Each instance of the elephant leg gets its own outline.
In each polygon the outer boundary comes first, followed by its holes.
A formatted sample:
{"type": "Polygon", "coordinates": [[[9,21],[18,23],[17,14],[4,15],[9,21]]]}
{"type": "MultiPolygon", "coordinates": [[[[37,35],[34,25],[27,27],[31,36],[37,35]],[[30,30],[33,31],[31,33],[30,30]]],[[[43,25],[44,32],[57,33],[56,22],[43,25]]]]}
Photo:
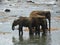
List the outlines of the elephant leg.
{"type": "Polygon", "coordinates": [[[42,25],[43,35],[47,34],[46,33],[46,25],[44,24],[42,25]]]}
{"type": "Polygon", "coordinates": [[[19,37],[20,35],[20,29],[19,31],[19,37]]]}
{"type": "Polygon", "coordinates": [[[23,33],[22,26],[19,26],[19,36],[22,35],[23,35],[23,33]]]}
{"type": "Polygon", "coordinates": [[[33,35],[32,27],[29,27],[29,35],[33,35]]]}
{"type": "Polygon", "coordinates": [[[42,28],[43,32],[42,34],[45,35],[46,33],[44,27],[43,30],[42,28]]]}
{"type": "Polygon", "coordinates": [[[39,26],[36,26],[35,29],[35,35],[38,35],[36,34],[40,35],[40,30],[39,26]]]}
{"type": "Polygon", "coordinates": [[[46,34],[48,30],[48,26],[47,22],[48,21],[44,22],[45,30],[46,34]]]}
{"type": "Polygon", "coordinates": [[[21,31],[20,29],[21,35],[23,35],[23,31],[21,26],[21,31]]]}
{"type": "Polygon", "coordinates": [[[37,27],[35,27],[35,35],[37,35],[37,27]]]}
{"type": "Polygon", "coordinates": [[[37,35],[37,33],[40,37],[40,26],[36,26],[35,29],[35,35],[37,35]]]}
{"type": "Polygon", "coordinates": [[[40,37],[40,26],[37,26],[37,32],[40,37]]]}
{"type": "Polygon", "coordinates": [[[46,20],[46,26],[45,24],[46,29],[48,29],[48,25],[46,20]]]}
{"type": "Polygon", "coordinates": [[[31,34],[31,30],[29,26],[29,36],[31,34]]]}

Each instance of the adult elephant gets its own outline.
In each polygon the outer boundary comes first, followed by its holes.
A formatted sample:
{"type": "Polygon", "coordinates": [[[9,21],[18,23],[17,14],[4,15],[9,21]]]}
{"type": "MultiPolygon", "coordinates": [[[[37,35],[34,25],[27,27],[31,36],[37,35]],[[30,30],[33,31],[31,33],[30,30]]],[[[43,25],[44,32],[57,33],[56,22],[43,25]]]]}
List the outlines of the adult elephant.
{"type": "Polygon", "coordinates": [[[49,31],[50,33],[51,25],[51,15],[50,11],[33,11],[30,13],[30,17],[37,17],[41,16],[39,17],[45,16],[46,20],[47,18],[49,22],[49,31]]]}

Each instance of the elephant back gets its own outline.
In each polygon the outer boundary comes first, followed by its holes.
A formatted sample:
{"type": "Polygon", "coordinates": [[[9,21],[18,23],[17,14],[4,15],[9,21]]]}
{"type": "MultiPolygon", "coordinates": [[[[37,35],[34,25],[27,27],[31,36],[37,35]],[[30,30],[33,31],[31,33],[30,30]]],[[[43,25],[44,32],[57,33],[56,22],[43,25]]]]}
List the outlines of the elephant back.
{"type": "Polygon", "coordinates": [[[20,25],[27,26],[25,27],[29,26],[29,25],[31,22],[31,18],[29,17],[19,17],[20,21],[20,25]]]}
{"type": "Polygon", "coordinates": [[[43,11],[33,11],[31,12],[29,17],[36,18],[46,18],[43,11]]]}

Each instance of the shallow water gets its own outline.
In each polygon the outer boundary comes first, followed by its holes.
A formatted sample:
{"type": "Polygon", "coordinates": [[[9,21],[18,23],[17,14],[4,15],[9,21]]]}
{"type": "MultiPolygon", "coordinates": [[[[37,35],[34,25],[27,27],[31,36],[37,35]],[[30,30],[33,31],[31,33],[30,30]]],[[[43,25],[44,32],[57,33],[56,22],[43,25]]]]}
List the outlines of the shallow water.
{"type": "MultiPolygon", "coordinates": [[[[11,29],[12,23],[11,22],[0,23],[0,43],[1,45],[60,45],[60,35],[59,35],[60,34],[60,29],[57,30],[57,29],[54,30],[54,31],[51,31],[51,34],[47,33],[47,35],[46,36],[42,35],[42,31],[39,38],[39,36],[29,36],[29,32],[28,31],[23,31],[23,36],[21,36],[19,37],[19,35],[18,35],[18,30],[14,30],[13,32],[12,29],[11,29]],[[5,25],[5,26],[4,26],[5,25]]],[[[60,22],[56,22],[53,18],[51,22],[51,26],[52,28],[59,28],[60,27],[60,25],[57,24],[60,23],[60,22]]],[[[24,29],[23,29],[24,30],[24,29]]],[[[53,29],[52,30],[53,30],[53,29]]]]}
{"type": "Polygon", "coordinates": [[[24,35],[19,37],[18,34],[16,33],[15,34],[13,33],[8,34],[7,32],[6,34],[0,34],[0,43],[1,45],[60,45],[60,35],[59,34],[60,34],[60,31],[52,31],[51,34],[47,34],[46,36],[42,35],[40,37],[39,36],[30,36],[28,35],[28,32],[25,32],[24,35]],[[14,35],[13,35],[14,34],[14,35]]]}
{"type": "MultiPolygon", "coordinates": [[[[60,16],[60,13],[59,12],[60,10],[59,9],[60,9],[59,5],[48,4],[47,2],[44,4],[42,3],[42,4],[30,4],[30,3],[27,4],[26,2],[25,3],[16,3],[16,4],[18,4],[18,5],[15,5],[15,3],[11,2],[11,3],[8,3],[9,4],[5,3],[5,4],[2,4],[0,5],[0,12],[4,12],[5,14],[4,16],[3,13],[2,14],[0,13],[0,45],[60,45],[60,35],[59,34],[60,34],[60,20],[58,20],[56,16],[58,16],[59,17],[60,16]],[[46,36],[42,35],[42,31],[39,38],[39,36],[29,36],[29,32],[28,31],[24,31],[23,36],[21,36],[19,37],[19,35],[18,35],[18,30],[17,29],[13,31],[12,31],[11,26],[12,26],[12,23],[14,19],[16,19],[17,17],[19,17],[19,16],[26,16],[29,17],[30,12],[33,10],[50,10],[51,13],[51,27],[52,29],[51,29],[52,31],[51,31],[51,34],[47,33],[47,35],[46,36]],[[4,12],[4,11],[7,7],[9,9],[12,11],[7,13],[7,12],[4,12]],[[11,4],[12,6],[9,6],[11,4]],[[56,13],[56,10],[58,13],[56,13]],[[17,17],[14,17],[14,16],[17,16],[17,17]],[[5,18],[6,16],[7,18],[5,18]],[[53,31],[53,30],[55,30],[53,31]],[[3,5],[3,6],[2,5],[3,5]],[[3,15],[3,16],[2,16],[3,15]],[[13,17],[12,16],[13,16],[13,17]]],[[[44,0],[41,0],[44,1],[44,0]]],[[[52,1],[52,0],[51,1],[52,1]]],[[[54,0],[53,0],[54,1],[54,0]]],[[[52,3],[52,2],[51,2],[52,3]]]]}

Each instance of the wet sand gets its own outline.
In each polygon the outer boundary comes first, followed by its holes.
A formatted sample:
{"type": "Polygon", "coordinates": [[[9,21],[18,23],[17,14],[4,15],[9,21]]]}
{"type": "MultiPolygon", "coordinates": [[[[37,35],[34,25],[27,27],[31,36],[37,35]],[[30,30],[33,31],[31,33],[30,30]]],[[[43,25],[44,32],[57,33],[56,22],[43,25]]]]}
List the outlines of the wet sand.
{"type": "Polygon", "coordinates": [[[0,32],[0,34],[4,34],[3,35],[7,34],[11,34],[11,32],[0,32]]]}
{"type": "MultiPolygon", "coordinates": [[[[60,30],[60,28],[51,28],[51,33],[52,31],[56,31],[60,30]]],[[[11,34],[11,32],[1,32],[0,30],[0,34],[4,34],[3,35],[7,34],[11,34]]],[[[29,30],[30,29],[26,28],[22,31],[27,32],[29,32],[29,30]]],[[[41,30],[40,30],[41,32],[43,31],[41,30]]]]}
{"type": "Polygon", "coordinates": [[[56,16],[58,17],[55,17],[55,19],[60,20],[60,16],[56,16]]]}

